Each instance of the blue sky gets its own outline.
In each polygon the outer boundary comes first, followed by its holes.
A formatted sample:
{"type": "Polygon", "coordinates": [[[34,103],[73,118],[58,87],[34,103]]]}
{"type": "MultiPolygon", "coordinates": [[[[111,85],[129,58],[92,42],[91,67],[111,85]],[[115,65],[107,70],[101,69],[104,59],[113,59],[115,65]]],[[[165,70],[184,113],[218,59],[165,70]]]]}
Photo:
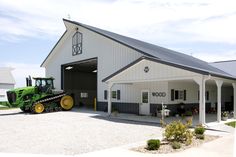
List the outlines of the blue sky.
{"type": "Polygon", "coordinates": [[[62,18],[68,18],[69,14],[71,19],[80,22],[142,40],[194,56],[209,62],[215,61],[236,59],[236,2],[233,0],[222,1],[204,0],[142,0],[52,0],[0,0],[0,66],[10,66],[14,68],[13,73],[17,82],[16,86],[24,86],[24,77],[28,75],[37,76],[44,76],[44,69],[40,68],[40,65],[65,30],[62,18]]]}

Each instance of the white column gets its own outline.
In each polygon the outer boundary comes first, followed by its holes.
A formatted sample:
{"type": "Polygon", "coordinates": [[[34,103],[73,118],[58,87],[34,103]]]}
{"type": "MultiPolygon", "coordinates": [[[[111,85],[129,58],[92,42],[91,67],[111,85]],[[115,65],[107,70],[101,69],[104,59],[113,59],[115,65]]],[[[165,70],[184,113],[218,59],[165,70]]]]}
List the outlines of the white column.
{"type": "Polygon", "coordinates": [[[236,118],[236,83],[232,83],[233,87],[233,91],[234,103],[234,118],[236,118]]]}
{"type": "Polygon", "coordinates": [[[199,82],[199,123],[202,124],[203,124],[203,120],[202,116],[203,118],[202,114],[203,115],[202,111],[203,101],[203,94],[202,90],[203,92],[203,87],[201,82],[199,82]]]}
{"type": "Polygon", "coordinates": [[[199,86],[199,123],[201,124],[205,124],[205,84],[206,80],[202,77],[203,78],[195,78],[194,80],[199,86]]]}
{"type": "Polygon", "coordinates": [[[223,82],[224,81],[219,80],[215,80],[217,87],[217,121],[220,122],[221,120],[221,89],[223,82]]]}
{"type": "Polygon", "coordinates": [[[205,99],[206,94],[205,96],[206,91],[205,93],[206,89],[205,88],[206,80],[204,79],[202,79],[202,124],[205,124],[205,115],[206,113],[205,108],[206,104],[205,106],[206,102],[205,104],[206,97],[205,99]]]}
{"type": "Polygon", "coordinates": [[[108,100],[108,113],[110,116],[112,107],[111,100],[111,90],[113,85],[114,84],[109,82],[108,85],[108,93],[107,91],[108,96],[107,94],[108,100]]]}

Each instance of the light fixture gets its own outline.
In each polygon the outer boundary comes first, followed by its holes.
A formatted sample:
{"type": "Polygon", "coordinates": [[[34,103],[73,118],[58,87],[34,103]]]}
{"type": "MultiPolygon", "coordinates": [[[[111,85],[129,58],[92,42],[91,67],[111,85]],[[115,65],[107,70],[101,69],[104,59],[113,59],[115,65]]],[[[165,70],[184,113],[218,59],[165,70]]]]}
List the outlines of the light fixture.
{"type": "Polygon", "coordinates": [[[69,66],[64,69],[69,70],[73,69],[73,67],[71,66],[69,66]]]}
{"type": "Polygon", "coordinates": [[[91,71],[94,73],[98,72],[97,71],[97,68],[96,70],[91,71]]]}

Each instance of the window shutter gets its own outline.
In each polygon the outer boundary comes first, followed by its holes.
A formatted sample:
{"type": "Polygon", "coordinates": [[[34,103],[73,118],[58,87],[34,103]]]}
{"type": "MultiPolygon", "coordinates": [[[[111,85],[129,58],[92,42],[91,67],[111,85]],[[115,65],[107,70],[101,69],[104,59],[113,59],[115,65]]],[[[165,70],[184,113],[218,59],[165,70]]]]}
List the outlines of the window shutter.
{"type": "Polygon", "coordinates": [[[120,100],[120,90],[117,90],[117,100],[120,100]]]}
{"type": "Polygon", "coordinates": [[[104,99],[107,100],[107,90],[104,90],[104,99]]]}
{"type": "Polygon", "coordinates": [[[174,101],[174,89],[171,89],[171,101],[174,101]]]}
{"type": "Polygon", "coordinates": [[[209,98],[209,91],[207,91],[206,94],[206,99],[208,102],[209,98]]]}
{"type": "Polygon", "coordinates": [[[186,99],[186,90],[184,90],[184,102],[186,99]]]}
{"type": "Polygon", "coordinates": [[[200,97],[200,92],[198,90],[198,101],[200,97]]]}

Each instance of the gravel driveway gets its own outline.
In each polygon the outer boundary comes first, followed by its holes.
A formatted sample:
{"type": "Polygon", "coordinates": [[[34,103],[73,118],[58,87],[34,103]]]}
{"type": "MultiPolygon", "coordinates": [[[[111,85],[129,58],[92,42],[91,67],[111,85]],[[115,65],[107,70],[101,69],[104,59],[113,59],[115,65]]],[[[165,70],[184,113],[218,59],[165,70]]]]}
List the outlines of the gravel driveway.
{"type": "Polygon", "coordinates": [[[116,119],[106,117],[103,112],[97,112],[75,109],[73,111],[65,112],[58,112],[33,115],[34,114],[26,114],[17,109],[12,110],[0,110],[0,152],[25,153],[50,154],[62,154],[71,155],[84,153],[128,144],[144,141],[151,138],[161,137],[161,131],[160,127],[156,126],[116,119]]]}

